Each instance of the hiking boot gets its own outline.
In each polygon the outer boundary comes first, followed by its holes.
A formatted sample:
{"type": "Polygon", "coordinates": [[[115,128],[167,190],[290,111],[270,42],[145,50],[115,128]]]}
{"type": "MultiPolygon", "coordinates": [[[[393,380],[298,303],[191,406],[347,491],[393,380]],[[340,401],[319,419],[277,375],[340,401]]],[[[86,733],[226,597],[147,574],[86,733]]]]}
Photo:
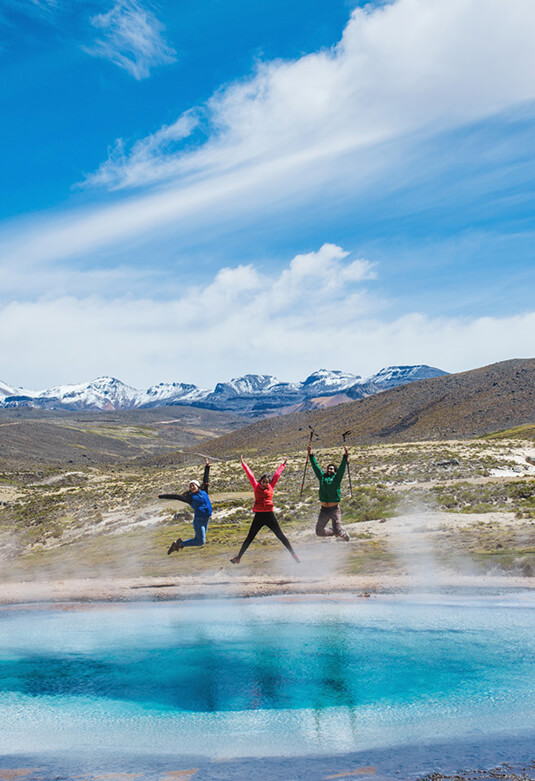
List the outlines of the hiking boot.
{"type": "Polygon", "coordinates": [[[235,564],[239,564],[240,562],[240,557],[238,556],[236,556],[230,559],[231,564],[232,563],[235,564]]]}
{"type": "Polygon", "coordinates": [[[184,546],[182,541],[181,538],[177,538],[177,540],[172,542],[172,543],[167,552],[168,556],[169,555],[173,552],[181,550],[184,546]]]}
{"type": "Polygon", "coordinates": [[[346,532],[345,532],[339,537],[343,540],[347,542],[349,542],[350,538],[349,534],[346,532]]]}

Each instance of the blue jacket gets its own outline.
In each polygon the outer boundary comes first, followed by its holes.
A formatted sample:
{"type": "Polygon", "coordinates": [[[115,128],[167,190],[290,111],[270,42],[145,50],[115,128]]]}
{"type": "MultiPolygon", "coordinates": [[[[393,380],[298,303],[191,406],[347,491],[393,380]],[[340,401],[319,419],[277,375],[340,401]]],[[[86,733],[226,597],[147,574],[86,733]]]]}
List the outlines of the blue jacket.
{"type": "Polygon", "coordinates": [[[189,504],[193,508],[195,517],[206,519],[210,517],[212,513],[212,506],[208,495],[209,477],[209,465],[206,465],[204,470],[203,481],[200,488],[196,493],[192,493],[188,490],[182,494],[160,494],[158,498],[179,500],[189,504]]]}
{"type": "Polygon", "coordinates": [[[191,498],[190,503],[194,510],[194,515],[197,517],[204,517],[202,518],[210,517],[212,513],[212,506],[207,492],[201,489],[194,494],[190,494],[191,498]]]}

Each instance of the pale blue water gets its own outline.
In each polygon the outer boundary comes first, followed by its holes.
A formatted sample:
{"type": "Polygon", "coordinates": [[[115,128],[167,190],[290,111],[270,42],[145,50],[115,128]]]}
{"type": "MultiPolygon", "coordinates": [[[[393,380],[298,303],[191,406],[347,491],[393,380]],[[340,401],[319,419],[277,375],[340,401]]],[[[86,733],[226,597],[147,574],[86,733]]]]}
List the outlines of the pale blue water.
{"type": "Polygon", "coordinates": [[[304,756],[478,735],[503,735],[519,729],[535,731],[535,603],[527,598],[513,603],[496,600],[467,601],[337,600],[299,601],[284,599],[93,606],[40,609],[0,609],[0,753],[13,755],[50,751],[85,751],[191,755],[215,758],[249,756],[304,756]]]}

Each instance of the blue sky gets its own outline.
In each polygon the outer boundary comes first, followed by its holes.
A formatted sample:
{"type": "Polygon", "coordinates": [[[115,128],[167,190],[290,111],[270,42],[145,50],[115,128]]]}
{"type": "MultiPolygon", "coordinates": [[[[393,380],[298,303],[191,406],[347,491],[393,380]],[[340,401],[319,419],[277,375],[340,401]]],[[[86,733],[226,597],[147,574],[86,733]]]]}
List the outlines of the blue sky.
{"type": "Polygon", "coordinates": [[[316,368],[338,368],[366,376],[390,364],[426,363],[457,372],[495,361],[535,355],[534,247],[535,55],[532,44],[535,6],[528,0],[399,0],[365,4],[339,0],[159,0],[2,0],[0,7],[0,99],[3,107],[0,223],[0,379],[9,384],[37,388],[110,374],[140,388],[161,381],[188,381],[204,387],[248,372],[276,374],[281,380],[300,380],[316,368]]]}

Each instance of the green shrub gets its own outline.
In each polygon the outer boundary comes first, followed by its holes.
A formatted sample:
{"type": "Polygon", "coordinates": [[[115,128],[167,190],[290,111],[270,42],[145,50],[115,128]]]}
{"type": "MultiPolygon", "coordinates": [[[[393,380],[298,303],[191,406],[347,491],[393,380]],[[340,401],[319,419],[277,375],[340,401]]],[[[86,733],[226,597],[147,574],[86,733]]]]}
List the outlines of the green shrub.
{"type": "Polygon", "coordinates": [[[393,493],[385,489],[378,486],[359,486],[353,489],[353,497],[344,502],[346,520],[353,522],[358,522],[388,518],[394,516],[398,501],[398,497],[393,493]]]}

